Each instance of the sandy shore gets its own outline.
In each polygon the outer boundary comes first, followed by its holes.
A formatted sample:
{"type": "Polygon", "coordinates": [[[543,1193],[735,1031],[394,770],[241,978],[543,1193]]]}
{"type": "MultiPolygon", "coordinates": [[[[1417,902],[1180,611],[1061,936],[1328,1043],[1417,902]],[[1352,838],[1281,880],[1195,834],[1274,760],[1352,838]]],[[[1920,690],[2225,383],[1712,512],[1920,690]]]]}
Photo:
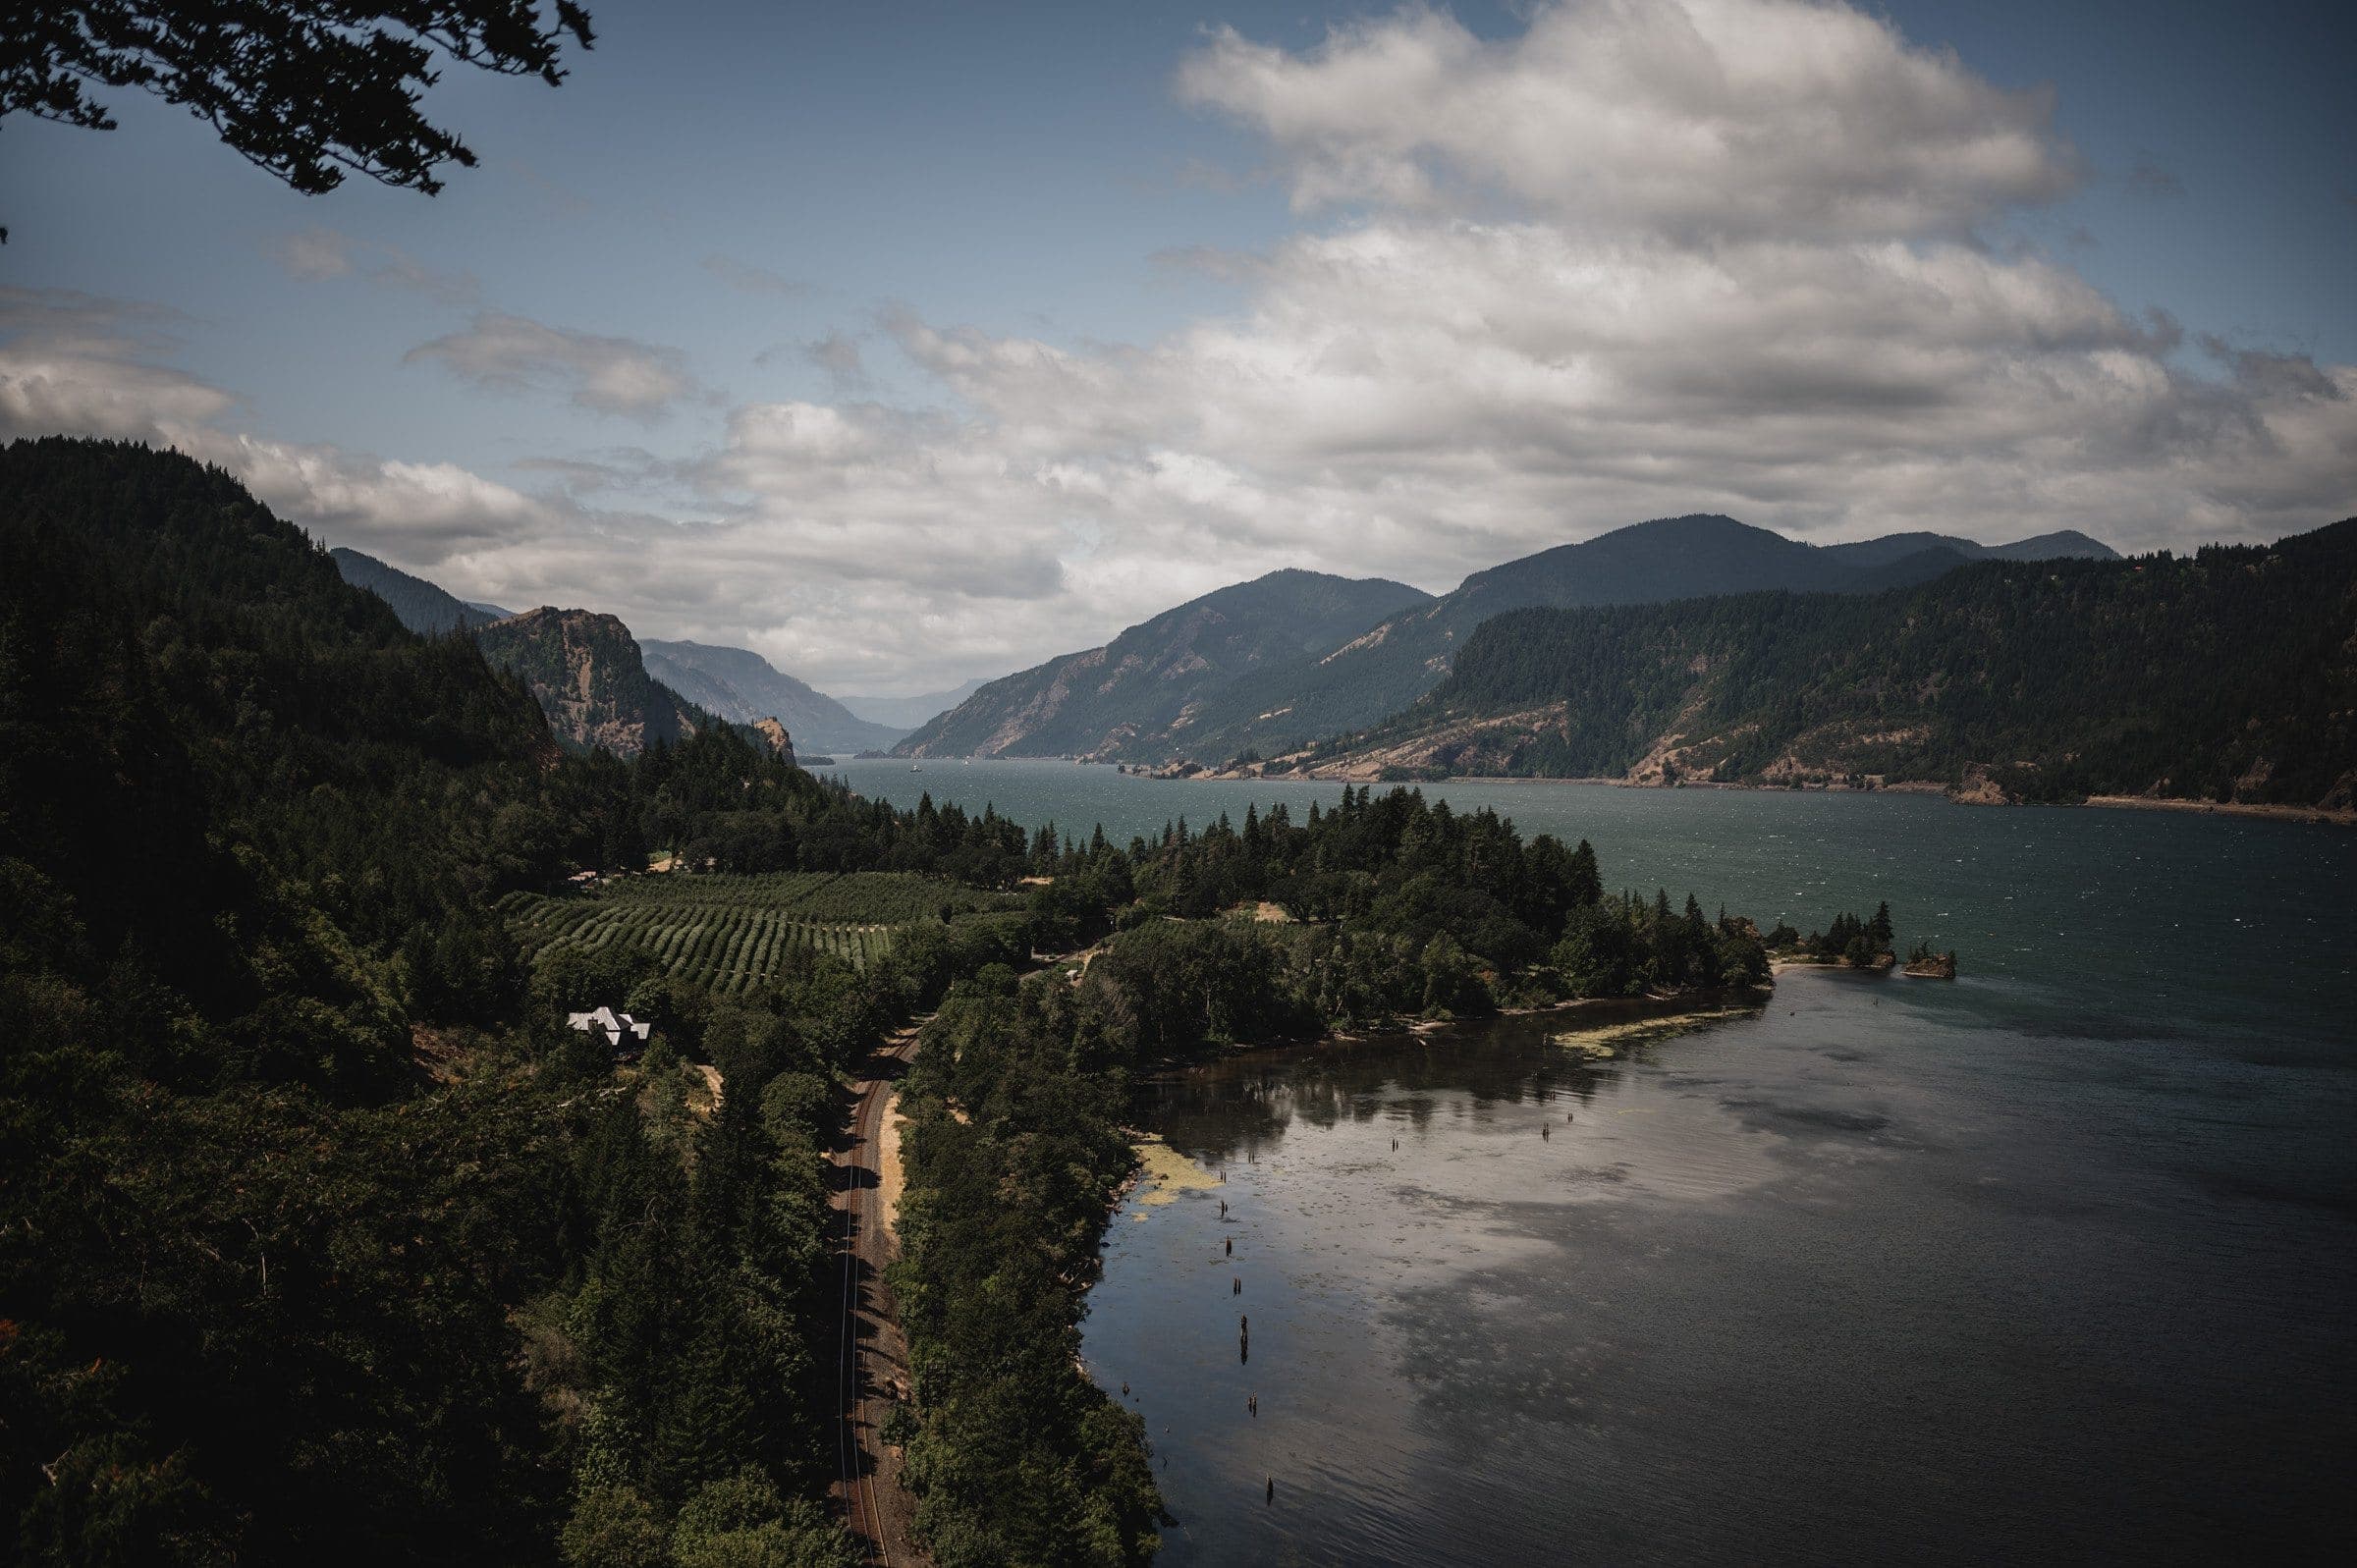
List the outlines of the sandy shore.
{"type": "Polygon", "coordinates": [[[2213,801],[2175,798],[2121,795],[2097,795],[2089,797],[2085,805],[2130,809],[2171,811],[2269,819],[2346,827],[2357,826],[2357,809],[2336,810],[2324,807],[2213,801]]]}

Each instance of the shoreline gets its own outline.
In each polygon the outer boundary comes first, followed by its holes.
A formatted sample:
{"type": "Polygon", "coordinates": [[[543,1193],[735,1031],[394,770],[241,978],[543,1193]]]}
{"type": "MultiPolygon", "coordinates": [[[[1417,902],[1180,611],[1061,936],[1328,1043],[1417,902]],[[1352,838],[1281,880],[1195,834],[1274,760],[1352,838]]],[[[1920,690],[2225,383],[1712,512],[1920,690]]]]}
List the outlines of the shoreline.
{"type": "MultiPolygon", "coordinates": [[[[1166,1057],[1141,1073],[1144,1081],[1272,1052],[1359,1047],[1380,1040],[1422,1038],[1512,1018],[1555,1019],[1590,1012],[1604,1014],[1604,1030],[1638,1029],[1692,1019],[1704,1021],[1765,1008],[1775,993],[1774,980],[1766,987],[1721,988],[1667,998],[1581,998],[1538,1007],[1505,1008],[1484,1017],[1405,1021],[1397,1029],[1354,1031],[1329,1030],[1313,1039],[1234,1042],[1186,1056],[1166,1057]]],[[[1222,1185],[1225,1178],[1170,1148],[1164,1134],[1125,1123],[1121,1128],[1136,1159],[1130,1171],[1109,1196],[1106,1212],[1107,1229],[1098,1242],[1099,1264],[1112,1221],[1144,1189],[1141,1206],[1162,1207],[1188,1192],[1222,1185]],[[1150,1146],[1164,1152],[1159,1160],[1145,1153],[1150,1146]]],[[[1142,1207],[1131,1218],[1145,1219],[1142,1207]]]]}
{"type": "MultiPolygon", "coordinates": [[[[2081,801],[1991,801],[1960,798],[1946,785],[1932,781],[1899,781],[1865,789],[1832,785],[1795,790],[1781,785],[1695,780],[1669,786],[1620,778],[1454,775],[1435,780],[1394,781],[1404,787],[1441,787],[1454,784],[1490,786],[1557,784],[1636,789],[1673,788],[1783,794],[1872,795],[1885,793],[1934,795],[1957,806],[2002,806],[2142,810],[2292,822],[2315,826],[2357,828],[2357,809],[2269,802],[2220,802],[2198,798],[2107,793],[2091,795],[2081,801]]],[[[1124,776],[1155,783],[1341,784],[1358,785],[1383,784],[1382,779],[1303,772],[1273,775],[1205,771],[1181,776],[1133,771],[1124,776]]],[[[1064,758],[993,757],[970,760],[1041,763],[1068,761],[1064,758]]]]}
{"type": "Polygon", "coordinates": [[[1665,1022],[1690,1016],[1717,1016],[1750,1006],[1765,1008],[1775,992],[1773,980],[1765,987],[1719,988],[1668,997],[1605,997],[1572,999],[1543,1006],[1503,1008],[1492,1014],[1465,1018],[1401,1020],[1397,1028],[1330,1029],[1313,1038],[1233,1042],[1186,1055],[1164,1057],[1145,1070],[1148,1076],[1186,1070],[1267,1052],[1359,1046],[1382,1040],[1431,1036],[1514,1018],[1553,1020],[1586,1012],[1604,1013],[1615,1022],[1638,1023],[1665,1022]]]}

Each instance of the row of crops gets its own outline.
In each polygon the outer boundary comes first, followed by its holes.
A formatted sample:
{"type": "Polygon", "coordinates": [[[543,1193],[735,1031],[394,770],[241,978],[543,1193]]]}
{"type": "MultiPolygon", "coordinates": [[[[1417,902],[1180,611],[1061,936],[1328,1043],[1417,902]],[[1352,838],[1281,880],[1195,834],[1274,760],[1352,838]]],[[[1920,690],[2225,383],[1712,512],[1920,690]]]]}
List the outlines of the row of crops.
{"type": "Polygon", "coordinates": [[[521,945],[532,953],[562,944],[593,952],[616,946],[644,950],[675,975],[693,979],[721,995],[740,995],[766,985],[785,969],[797,949],[813,949],[864,968],[891,952],[897,933],[916,924],[1013,906],[1014,898],[911,875],[884,873],[784,873],[760,876],[653,876],[633,878],[590,892],[557,896],[511,894],[501,906],[521,945]]]}

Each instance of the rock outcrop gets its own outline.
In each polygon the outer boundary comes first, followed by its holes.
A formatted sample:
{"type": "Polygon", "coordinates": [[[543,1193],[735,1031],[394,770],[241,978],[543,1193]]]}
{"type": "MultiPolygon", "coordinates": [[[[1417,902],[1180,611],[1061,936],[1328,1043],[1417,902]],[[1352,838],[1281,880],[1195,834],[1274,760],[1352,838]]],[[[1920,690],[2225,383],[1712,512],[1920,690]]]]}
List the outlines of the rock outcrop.
{"type": "Polygon", "coordinates": [[[521,676],[539,702],[559,741],[580,749],[605,749],[619,756],[632,756],[649,744],[679,740],[696,731],[697,712],[648,675],[637,644],[619,618],[586,611],[542,607],[482,627],[475,634],[487,660],[521,676]]]}

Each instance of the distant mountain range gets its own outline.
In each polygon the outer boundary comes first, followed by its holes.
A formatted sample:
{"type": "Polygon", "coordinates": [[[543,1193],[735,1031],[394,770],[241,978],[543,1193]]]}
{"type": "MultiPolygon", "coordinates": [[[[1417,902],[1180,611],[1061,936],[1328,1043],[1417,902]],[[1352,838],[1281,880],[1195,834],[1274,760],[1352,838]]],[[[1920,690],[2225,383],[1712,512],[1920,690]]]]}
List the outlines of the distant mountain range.
{"type": "Polygon", "coordinates": [[[2115,551],[2083,534],[2064,530],[1995,547],[1931,533],[1904,533],[1841,545],[1814,546],[1719,515],[1699,514],[1640,523],[1476,572],[1443,598],[1392,583],[1354,599],[1338,599],[1310,586],[1343,581],[1304,572],[1281,572],[1205,597],[1125,631],[1108,647],[1069,656],[989,684],[901,743],[906,754],[1087,755],[1154,764],[1187,758],[1209,763],[1246,753],[1272,756],[1383,720],[1445,680],[1463,639],[1488,619],[1512,609],[1664,602],[1775,588],[1808,592],[1864,593],[1929,580],[1976,560],[2117,559],[2115,551]],[[1288,630],[1262,638],[1250,659],[1192,660],[1195,613],[1239,595],[1251,604],[1257,622],[1288,630]],[[1317,603],[1292,606],[1291,597],[1315,590],[1317,603]]]}
{"type": "Polygon", "coordinates": [[[1642,606],[1515,608],[1482,622],[1459,649],[1448,679],[1394,718],[1274,762],[1276,770],[1368,779],[1498,775],[1783,784],[1868,780],[1937,784],[1970,799],[2072,800],[2107,794],[2349,809],[2357,791],[2357,518],[2269,546],[2214,547],[2187,558],[1986,563],[1871,596],[1768,592],[1642,606]]]}
{"type": "Polygon", "coordinates": [[[808,751],[850,752],[890,747],[907,730],[859,719],[843,703],[779,671],[759,655],[743,649],[681,641],[642,640],[639,644],[650,675],[673,690],[725,719],[747,724],[764,717],[777,717],[808,751]]]}
{"type": "Polygon", "coordinates": [[[859,718],[897,730],[904,734],[921,727],[933,718],[957,706],[986,683],[988,677],[976,677],[951,689],[904,697],[894,697],[846,694],[839,699],[845,707],[859,718]]]}
{"type": "Polygon", "coordinates": [[[1339,642],[1387,615],[1429,602],[1431,596],[1406,584],[1288,569],[1216,591],[1130,627],[1104,647],[1073,653],[984,685],[952,710],[934,718],[895,748],[904,755],[1162,755],[1188,745],[1203,701],[1270,665],[1289,665],[1339,642]]]}
{"type": "Polygon", "coordinates": [[[672,740],[715,720],[752,728],[791,757],[795,736],[805,751],[886,747],[905,731],[861,721],[833,699],[777,670],[748,650],[685,642],[636,641],[619,619],[582,610],[541,609],[519,615],[489,604],[461,601],[437,585],[354,549],[339,548],[329,552],[344,579],[383,598],[406,627],[424,634],[472,631],[489,659],[525,676],[560,738],[580,747],[602,745],[624,756],[654,740],[672,740]]]}

